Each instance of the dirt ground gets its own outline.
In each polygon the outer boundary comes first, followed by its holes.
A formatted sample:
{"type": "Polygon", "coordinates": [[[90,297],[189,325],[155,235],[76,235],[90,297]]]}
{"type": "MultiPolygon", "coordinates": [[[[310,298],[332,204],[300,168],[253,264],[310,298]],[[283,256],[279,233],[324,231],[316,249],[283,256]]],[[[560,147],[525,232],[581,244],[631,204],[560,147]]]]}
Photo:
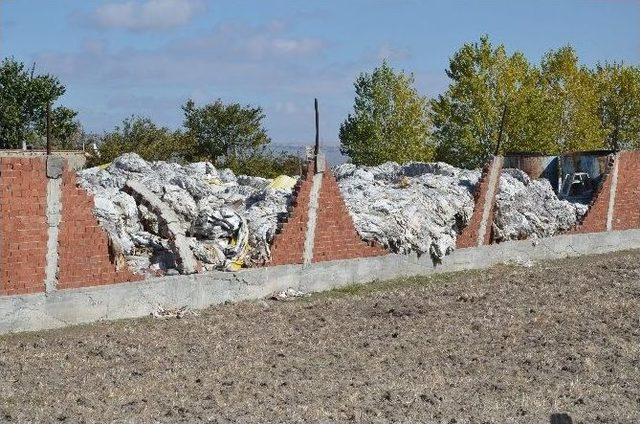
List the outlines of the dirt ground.
{"type": "Polygon", "coordinates": [[[287,302],[261,301],[215,307],[181,318],[147,318],[0,337],[0,421],[15,422],[344,422],[541,423],[558,422],[553,414],[567,414],[574,423],[640,423],[640,251],[521,266],[502,266],[487,271],[394,281],[344,289],[287,302]]]}

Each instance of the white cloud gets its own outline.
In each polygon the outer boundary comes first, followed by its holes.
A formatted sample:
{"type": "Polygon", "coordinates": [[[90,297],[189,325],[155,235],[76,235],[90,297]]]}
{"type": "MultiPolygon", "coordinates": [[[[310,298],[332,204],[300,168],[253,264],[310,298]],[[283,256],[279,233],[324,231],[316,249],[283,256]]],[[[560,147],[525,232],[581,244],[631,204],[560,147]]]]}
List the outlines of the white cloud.
{"type": "Polygon", "coordinates": [[[275,111],[288,115],[292,115],[298,113],[300,108],[298,106],[295,102],[291,101],[287,101],[281,102],[279,101],[275,103],[275,111]]]}
{"type": "Polygon", "coordinates": [[[207,33],[171,41],[167,44],[151,49],[137,49],[129,47],[114,50],[99,40],[85,40],[83,51],[67,53],[52,52],[38,55],[37,60],[50,71],[69,81],[80,81],[112,87],[173,84],[189,86],[212,87],[227,87],[238,86],[254,90],[268,91],[276,89],[285,90],[313,90],[320,83],[329,83],[324,78],[306,78],[310,74],[324,73],[321,62],[305,59],[322,56],[326,44],[322,39],[294,36],[281,29],[275,30],[261,26],[223,25],[207,33]]]}
{"type": "Polygon", "coordinates": [[[327,50],[333,46],[324,39],[298,34],[282,22],[255,26],[236,23],[219,25],[207,31],[185,36],[177,36],[165,43],[145,49],[128,46],[117,46],[99,39],[85,40],[80,51],[43,53],[34,58],[40,66],[59,77],[68,86],[68,97],[76,95],[82,99],[77,108],[81,111],[81,118],[89,130],[108,129],[130,114],[144,114],[163,124],[173,126],[180,125],[182,118],[179,106],[189,97],[201,104],[218,98],[263,106],[267,117],[267,126],[275,141],[301,141],[313,136],[313,99],[318,96],[321,107],[321,132],[324,140],[336,140],[338,123],[345,116],[353,101],[353,80],[358,73],[376,64],[372,56],[365,64],[358,58],[336,61],[328,59],[327,50]]]}
{"type": "Polygon", "coordinates": [[[408,59],[411,57],[410,50],[403,48],[398,48],[385,43],[379,47],[376,56],[379,61],[383,60],[400,61],[408,59]]]}
{"type": "Polygon", "coordinates": [[[105,28],[121,28],[134,31],[159,30],[171,28],[187,24],[205,5],[199,0],[146,0],[142,2],[133,1],[109,3],[99,6],[94,13],[94,18],[97,24],[105,28]]]}
{"type": "Polygon", "coordinates": [[[186,39],[173,42],[169,47],[177,52],[190,52],[188,51],[215,53],[217,60],[229,59],[238,62],[273,61],[277,59],[298,57],[314,53],[321,53],[326,46],[325,42],[318,38],[292,36],[286,33],[286,28],[281,25],[251,26],[236,24],[224,24],[217,27],[210,32],[186,39]]]}

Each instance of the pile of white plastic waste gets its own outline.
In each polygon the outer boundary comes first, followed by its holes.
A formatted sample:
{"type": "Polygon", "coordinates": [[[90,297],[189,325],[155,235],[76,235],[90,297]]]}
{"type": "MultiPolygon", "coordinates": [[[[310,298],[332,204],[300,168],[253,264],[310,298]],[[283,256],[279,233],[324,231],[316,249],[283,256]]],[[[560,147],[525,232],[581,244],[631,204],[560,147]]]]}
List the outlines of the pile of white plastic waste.
{"type": "Polygon", "coordinates": [[[576,225],[580,219],[588,210],[588,206],[580,203],[572,203],[566,200],[560,200],[553,190],[549,181],[544,178],[533,180],[523,171],[515,169],[504,169],[501,175],[498,192],[496,196],[496,203],[493,227],[493,237],[495,241],[501,241],[543,237],[547,237],[570,229],[576,225]]]}
{"type": "Polygon", "coordinates": [[[392,162],[388,162],[381,165],[372,167],[357,167],[351,164],[344,164],[335,169],[336,178],[357,230],[364,239],[377,241],[392,251],[405,254],[414,252],[420,255],[427,253],[435,259],[440,259],[454,249],[457,235],[468,222],[473,212],[474,206],[473,193],[481,172],[459,169],[444,163],[411,163],[402,165],[392,162]]]}
{"type": "Polygon", "coordinates": [[[158,227],[158,217],[122,190],[129,179],[140,182],[175,212],[193,253],[206,269],[232,269],[261,262],[270,258],[269,246],[275,232],[279,214],[285,213],[296,179],[288,176],[281,176],[273,180],[234,174],[231,170],[225,169],[218,170],[209,162],[194,163],[183,166],[176,163],[146,161],[131,152],[119,157],[106,167],[97,167],[84,170],[78,173],[80,185],[94,195],[95,211],[102,226],[119,245],[131,268],[142,273],[158,274],[175,272],[175,259],[167,241],[158,227]]]}
{"type": "MultiPolygon", "coordinates": [[[[481,172],[461,169],[442,163],[412,163],[404,165],[389,162],[376,167],[357,167],[348,163],[335,168],[335,174],[357,230],[364,239],[377,241],[392,251],[405,254],[414,252],[420,255],[428,252],[434,259],[439,260],[455,248],[456,237],[468,223],[474,208],[473,194],[481,172]]],[[[524,172],[514,169],[504,169],[501,175],[496,200],[493,228],[493,237],[497,242],[530,238],[548,237],[570,229],[576,225],[588,209],[587,205],[560,200],[546,179],[533,180],[524,172]]]]}
{"type": "MultiPolygon", "coordinates": [[[[233,269],[265,262],[270,259],[270,244],[275,234],[280,217],[287,212],[296,178],[281,176],[273,180],[235,174],[227,169],[216,169],[209,161],[183,165],[166,162],[147,162],[135,154],[124,154],[105,167],[90,168],[79,172],[79,184],[94,195],[96,215],[133,270],[152,275],[177,272],[176,254],[157,214],[125,192],[127,182],[135,181],[147,189],[162,208],[169,208],[178,221],[178,230],[186,239],[188,248],[205,269],[233,269]]],[[[427,254],[438,261],[455,248],[457,236],[470,220],[474,207],[473,194],[480,177],[479,170],[464,170],[442,163],[411,163],[403,165],[390,162],[371,167],[344,164],[334,168],[334,174],[357,230],[364,239],[378,242],[393,252],[404,254],[427,254]]],[[[547,179],[532,180],[521,170],[507,169],[502,172],[496,200],[493,234],[496,241],[550,236],[572,228],[587,211],[587,206],[558,199],[547,179]]]]}

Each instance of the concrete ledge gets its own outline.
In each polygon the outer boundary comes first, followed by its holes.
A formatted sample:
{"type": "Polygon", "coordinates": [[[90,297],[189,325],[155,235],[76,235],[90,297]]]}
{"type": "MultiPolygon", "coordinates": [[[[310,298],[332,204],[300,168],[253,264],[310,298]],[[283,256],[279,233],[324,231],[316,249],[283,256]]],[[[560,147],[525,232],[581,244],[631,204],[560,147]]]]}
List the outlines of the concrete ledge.
{"type": "Polygon", "coordinates": [[[497,264],[511,261],[520,262],[528,260],[536,261],[640,248],[640,229],[612,232],[585,234],[571,234],[536,240],[513,241],[504,243],[456,250],[436,266],[429,257],[390,255],[366,258],[313,263],[305,267],[301,265],[285,265],[244,270],[236,272],[218,272],[157,278],[144,281],[26,295],[0,296],[0,333],[47,329],[89,322],[146,316],[160,308],[186,308],[199,309],[229,301],[233,302],[261,298],[277,291],[293,288],[307,292],[316,292],[353,284],[401,277],[486,268],[497,264]]]}

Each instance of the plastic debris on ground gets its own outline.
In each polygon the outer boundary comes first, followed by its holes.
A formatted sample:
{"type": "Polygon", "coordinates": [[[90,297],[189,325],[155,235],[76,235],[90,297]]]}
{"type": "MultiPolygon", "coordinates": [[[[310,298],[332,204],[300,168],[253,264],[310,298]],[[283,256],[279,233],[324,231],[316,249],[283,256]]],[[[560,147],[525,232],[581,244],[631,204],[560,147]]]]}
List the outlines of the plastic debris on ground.
{"type": "Polygon", "coordinates": [[[473,212],[474,206],[473,192],[480,176],[480,171],[459,169],[444,163],[409,163],[402,166],[391,161],[378,166],[370,167],[357,167],[351,164],[340,165],[335,170],[335,175],[344,198],[358,232],[365,240],[378,242],[393,252],[402,254],[415,253],[419,255],[428,254],[438,261],[455,248],[457,235],[467,224],[473,212]]]}
{"type": "Polygon", "coordinates": [[[95,211],[101,224],[113,239],[119,243],[130,267],[134,270],[149,275],[175,274],[175,259],[158,223],[157,217],[142,205],[137,205],[134,198],[121,190],[128,178],[141,182],[177,214],[180,227],[188,238],[190,248],[205,270],[221,269],[236,270],[243,266],[250,266],[268,260],[270,256],[269,245],[275,233],[279,215],[285,213],[297,179],[285,176],[273,180],[241,175],[236,176],[230,169],[217,169],[209,162],[192,163],[184,166],[176,163],[162,162],[147,162],[135,153],[129,153],[116,158],[111,164],[83,170],[78,173],[80,185],[94,195],[95,211]]]}
{"type": "Polygon", "coordinates": [[[156,318],[173,318],[180,319],[188,315],[199,315],[185,306],[178,308],[165,308],[159,305],[157,308],[151,315],[156,318]]]}
{"type": "Polygon", "coordinates": [[[581,203],[572,203],[566,200],[560,200],[553,190],[549,181],[543,178],[535,180],[531,179],[525,172],[517,169],[506,169],[502,172],[496,197],[496,204],[493,228],[493,239],[498,242],[510,240],[545,237],[551,236],[573,228],[585,214],[589,207],[581,203]]]}
{"type": "Polygon", "coordinates": [[[270,297],[271,300],[282,301],[289,301],[294,300],[298,298],[307,297],[311,294],[302,292],[292,288],[288,288],[288,289],[278,292],[274,294],[270,297]]]}

